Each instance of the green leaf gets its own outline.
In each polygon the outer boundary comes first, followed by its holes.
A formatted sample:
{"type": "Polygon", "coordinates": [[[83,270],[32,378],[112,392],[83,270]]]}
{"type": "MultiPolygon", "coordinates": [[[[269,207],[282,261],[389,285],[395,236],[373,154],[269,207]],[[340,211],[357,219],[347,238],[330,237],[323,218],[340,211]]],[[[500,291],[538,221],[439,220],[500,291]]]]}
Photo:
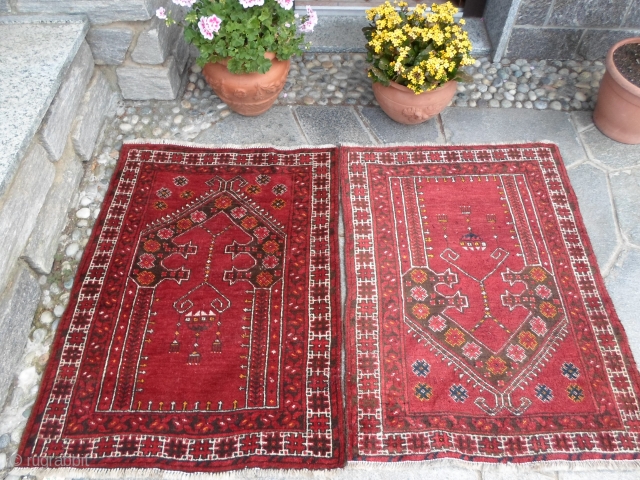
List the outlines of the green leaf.
{"type": "Polygon", "coordinates": [[[429,55],[432,50],[433,52],[433,48],[431,44],[430,44],[421,51],[418,54],[415,58],[415,62],[416,64],[421,62],[421,61],[429,59],[429,55]]]}

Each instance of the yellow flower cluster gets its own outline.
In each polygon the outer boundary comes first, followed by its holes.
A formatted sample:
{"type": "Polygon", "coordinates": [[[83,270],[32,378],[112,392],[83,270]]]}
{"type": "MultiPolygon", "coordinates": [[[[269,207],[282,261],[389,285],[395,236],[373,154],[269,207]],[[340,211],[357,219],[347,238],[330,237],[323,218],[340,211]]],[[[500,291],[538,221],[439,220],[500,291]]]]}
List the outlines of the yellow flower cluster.
{"type": "Polygon", "coordinates": [[[429,12],[426,4],[418,4],[411,12],[406,1],[394,2],[398,9],[387,0],[383,5],[367,10],[366,15],[372,26],[368,46],[372,63],[376,70],[370,70],[369,76],[375,80],[380,80],[380,76],[406,86],[416,93],[432,90],[456,77],[460,66],[473,64],[475,60],[470,57],[472,46],[467,34],[459,25],[464,25],[464,20],[455,23],[454,15],[459,11],[449,2],[440,5],[433,4],[429,12]]]}

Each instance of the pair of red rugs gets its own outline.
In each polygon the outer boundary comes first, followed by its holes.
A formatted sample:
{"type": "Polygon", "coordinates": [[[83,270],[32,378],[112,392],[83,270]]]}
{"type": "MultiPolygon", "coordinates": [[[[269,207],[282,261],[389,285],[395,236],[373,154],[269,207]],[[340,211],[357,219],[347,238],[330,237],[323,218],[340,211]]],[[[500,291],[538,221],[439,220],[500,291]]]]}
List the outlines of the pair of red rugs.
{"type": "Polygon", "coordinates": [[[100,469],[155,468],[188,472],[213,472],[250,467],[326,469],[344,466],[347,461],[423,461],[446,458],[472,462],[634,461],[640,457],[639,374],[598,270],[558,149],[552,144],[462,146],[257,148],[241,149],[131,143],[123,146],[118,167],[79,269],[70,304],[62,320],[40,392],[20,448],[21,466],[35,465],[37,458],[75,458],[82,467],[100,469]],[[339,211],[343,211],[347,306],[342,313],[339,238],[339,211]]]}

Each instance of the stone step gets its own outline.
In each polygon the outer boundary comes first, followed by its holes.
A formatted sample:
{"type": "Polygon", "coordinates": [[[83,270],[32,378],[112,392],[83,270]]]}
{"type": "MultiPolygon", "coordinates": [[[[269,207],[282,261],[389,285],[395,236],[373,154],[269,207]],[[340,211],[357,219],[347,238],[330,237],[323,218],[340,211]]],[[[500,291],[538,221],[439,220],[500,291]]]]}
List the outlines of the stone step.
{"type": "MultiPolygon", "coordinates": [[[[361,29],[369,25],[365,17],[364,8],[361,9],[347,9],[343,11],[336,9],[318,9],[319,22],[314,31],[306,37],[311,43],[308,51],[314,53],[361,53],[366,52],[364,36],[361,29]]],[[[468,33],[473,46],[472,54],[475,58],[489,55],[491,51],[491,45],[484,22],[481,18],[465,18],[466,24],[464,28],[468,33]]],[[[300,10],[300,15],[304,14],[304,10],[300,10]]]]}
{"type": "Polygon", "coordinates": [[[67,220],[66,214],[85,169],[81,160],[91,159],[107,111],[114,110],[117,96],[102,72],[94,70],[94,61],[89,45],[84,41],[90,23],[84,15],[51,17],[16,15],[0,16],[0,177],[0,252],[0,359],[4,368],[0,371],[0,404],[4,403],[12,378],[11,370],[25,344],[40,295],[39,287],[34,274],[45,274],[51,271],[60,233],[67,220]]]}
{"type": "Polygon", "coordinates": [[[0,17],[0,106],[0,177],[0,197],[10,184],[17,169],[20,160],[24,155],[59,89],[65,76],[81,46],[89,26],[88,20],[82,16],[64,16],[53,19],[37,16],[9,15],[0,17]]]}

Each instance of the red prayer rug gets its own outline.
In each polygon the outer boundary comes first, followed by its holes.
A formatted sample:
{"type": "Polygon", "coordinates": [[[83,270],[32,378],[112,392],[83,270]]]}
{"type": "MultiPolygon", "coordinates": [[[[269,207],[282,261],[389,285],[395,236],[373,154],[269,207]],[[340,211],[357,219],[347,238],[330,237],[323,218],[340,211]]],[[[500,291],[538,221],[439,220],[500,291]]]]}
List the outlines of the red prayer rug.
{"type": "Polygon", "coordinates": [[[337,150],[329,148],[280,150],[271,148],[221,149],[133,143],[124,145],[111,186],[79,270],[71,302],[61,322],[41,391],[19,451],[22,466],[37,466],[40,458],[75,458],[85,468],[158,468],[191,472],[213,472],[247,467],[327,469],[344,465],[345,445],[340,379],[341,343],[338,246],[335,235],[338,209],[337,150]]]}
{"type": "Polygon", "coordinates": [[[346,230],[347,300],[347,374],[350,460],[392,461],[448,458],[486,462],[532,462],[578,460],[634,460],[640,456],[640,420],[638,372],[621,325],[606,292],[557,147],[548,143],[498,146],[351,148],[343,152],[341,160],[342,196],[346,230]]]}

